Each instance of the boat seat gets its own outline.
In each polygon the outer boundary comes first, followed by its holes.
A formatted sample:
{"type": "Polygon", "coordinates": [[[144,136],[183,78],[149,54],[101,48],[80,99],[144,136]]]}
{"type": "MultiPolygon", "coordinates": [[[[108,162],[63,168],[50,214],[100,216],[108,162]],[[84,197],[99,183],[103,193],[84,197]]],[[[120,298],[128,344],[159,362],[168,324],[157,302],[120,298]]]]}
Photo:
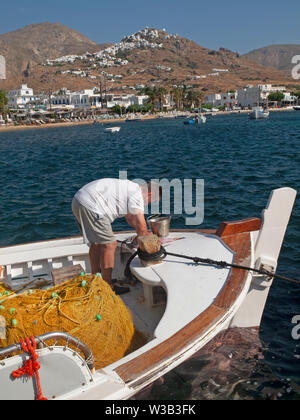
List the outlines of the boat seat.
{"type": "MultiPolygon", "coordinates": [[[[131,272],[144,284],[145,295],[145,299],[151,306],[151,289],[156,286],[160,286],[164,288],[167,294],[167,302],[164,314],[156,328],[154,336],[158,338],[165,338],[170,336],[190,322],[211,305],[225,284],[230,272],[230,268],[221,268],[205,265],[198,265],[188,260],[177,257],[167,256],[163,262],[149,267],[144,267],[137,256],[131,263],[131,272]]],[[[186,255],[225,261],[229,263],[233,263],[235,253],[227,247],[221,239],[216,236],[194,232],[184,233],[184,238],[170,243],[165,247],[167,251],[186,255]]],[[[171,232],[169,238],[176,237],[176,232],[171,232]]]]}
{"type": "MultiPolygon", "coordinates": [[[[74,390],[82,389],[85,390],[92,380],[92,375],[90,370],[87,365],[77,352],[72,349],[64,347],[52,347],[36,350],[39,357],[38,361],[41,365],[39,372],[41,387],[44,397],[48,399],[56,399],[74,390]]],[[[1,360],[0,367],[0,380],[1,400],[34,400],[36,396],[35,379],[21,377],[17,379],[12,378],[11,373],[23,366],[25,358],[28,360],[29,356],[23,354],[1,360]]]]}

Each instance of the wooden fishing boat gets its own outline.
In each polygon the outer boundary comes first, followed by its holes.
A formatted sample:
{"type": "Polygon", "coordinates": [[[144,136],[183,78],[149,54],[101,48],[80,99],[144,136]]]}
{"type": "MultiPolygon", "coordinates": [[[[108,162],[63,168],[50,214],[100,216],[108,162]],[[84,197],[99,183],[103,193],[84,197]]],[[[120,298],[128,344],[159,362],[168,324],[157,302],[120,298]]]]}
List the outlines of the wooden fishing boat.
{"type": "Polygon", "coordinates": [[[249,118],[253,120],[257,120],[264,119],[268,118],[270,114],[270,111],[266,109],[265,111],[262,107],[255,107],[251,113],[249,114],[249,118]]]}
{"type": "MultiPolygon", "coordinates": [[[[221,331],[235,327],[255,327],[259,326],[272,281],[271,277],[236,268],[218,267],[206,264],[195,264],[179,257],[167,255],[161,263],[145,267],[136,256],[129,267],[137,282],[130,285],[130,292],[121,297],[132,313],[136,328],[148,336],[148,341],[145,345],[112,364],[97,371],[93,370],[92,354],[86,346],[64,333],[59,332],[36,338],[37,343],[43,345],[37,351],[41,367],[39,371],[41,386],[45,397],[49,399],[94,399],[115,400],[128,399],[193,355],[221,331]],[[66,338],[66,346],[47,346],[47,340],[54,337],[66,338]],[[76,343],[84,356],[68,348],[68,343],[76,343]]],[[[289,187],[273,191],[261,218],[253,218],[232,222],[224,222],[215,230],[171,230],[169,236],[163,240],[164,247],[169,253],[199,256],[255,268],[263,268],[275,273],[280,251],[297,192],[289,187]]],[[[39,278],[51,281],[54,269],[81,265],[85,272],[90,272],[88,249],[81,236],[69,238],[0,248],[0,260],[2,280],[15,290],[39,278]]],[[[35,399],[32,381],[12,380],[10,373],[24,364],[24,354],[10,356],[18,346],[17,342],[15,347],[0,349],[0,399],[35,399]]],[[[123,279],[125,266],[133,251],[128,241],[134,232],[117,232],[118,245],[114,278],[123,279]]]]}

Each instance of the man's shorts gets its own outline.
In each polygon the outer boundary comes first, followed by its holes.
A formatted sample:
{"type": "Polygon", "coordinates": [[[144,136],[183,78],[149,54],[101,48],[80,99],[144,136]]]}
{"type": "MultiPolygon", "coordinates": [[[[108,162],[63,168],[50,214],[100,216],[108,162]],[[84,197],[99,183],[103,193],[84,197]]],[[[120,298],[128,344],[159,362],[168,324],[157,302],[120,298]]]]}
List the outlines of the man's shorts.
{"type": "Polygon", "coordinates": [[[112,228],[110,220],[106,216],[102,216],[89,210],[80,204],[76,198],[73,198],[72,205],[72,211],[77,221],[81,231],[83,235],[84,241],[89,244],[107,244],[115,242],[115,237],[112,228]]]}

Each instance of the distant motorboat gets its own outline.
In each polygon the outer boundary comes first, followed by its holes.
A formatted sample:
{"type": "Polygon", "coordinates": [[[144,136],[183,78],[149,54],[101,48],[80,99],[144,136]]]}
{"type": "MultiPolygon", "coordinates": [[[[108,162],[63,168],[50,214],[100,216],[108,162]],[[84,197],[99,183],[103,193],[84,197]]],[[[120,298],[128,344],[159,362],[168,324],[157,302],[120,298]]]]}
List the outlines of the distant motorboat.
{"type": "Polygon", "coordinates": [[[197,124],[201,124],[206,123],[207,119],[204,115],[201,114],[201,115],[195,117],[195,118],[187,120],[189,121],[184,121],[184,124],[187,125],[192,124],[190,125],[197,124]]]}
{"type": "Polygon", "coordinates": [[[295,106],[292,108],[296,111],[300,111],[300,106],[295,106]]]}
{"type": "Polygon", "coordinates": [[[121,128],[122,127],[108,127],[110,128],[105,128],[105,131],[113,133],[114,132],[119,132],[121,128]]]}
{"type": "Polygon", "coordinates": [[[270,113],[268,110],[265,110],[261,107],[255,107],[257,108],[253,108],[253,110],[249,115],[250,119],[256,120],[259,119],[265,119],[269,117],[270,113]]]}

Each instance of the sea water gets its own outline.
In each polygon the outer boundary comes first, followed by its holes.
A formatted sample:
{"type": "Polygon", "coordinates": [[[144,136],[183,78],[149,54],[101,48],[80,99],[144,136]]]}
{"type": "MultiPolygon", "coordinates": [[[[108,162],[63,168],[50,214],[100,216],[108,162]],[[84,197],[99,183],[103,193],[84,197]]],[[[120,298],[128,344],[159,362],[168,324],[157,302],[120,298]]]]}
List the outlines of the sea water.
{"type": "MultiPolygon", "coordinates": [[[[116,124],[121,126],[120,133],[106,133],[102,125],[87,125],[68,127],[34,129],[20,131],[0,132],[0,177],[1,183],[0,218],[0,246],[4,246],[55,238],[66,237],[79,234],[71,209],[72,197],[80,187],[93,180],[106,177],[119,177],[119,171],[127,171],[128,179],[204,179],[204,219],[199,228],[216,228],[221,221],[260,216],[272,189],[288,186],[300,191],[300,112],[273,112],[268,120],[252,121],[244,114],[208,116],[207,123],[197,126],[185,126],[182,120],[156,120],[140,122],[116,124]]],[[[246,381],[242,379],[235,384],[228,373],[227,387],[222,394],[216,376],[211,379],[215,386],[200,380],[195,380],[203,371],[203,360],[195,361],[186,368],[189,372],[186,388],[177,386],[173,374],[167,376],[163,390],[156,392],[156,398],[186,398],[191,397],[216,399],[222,396],[241,398],[265,398],[269,395],[284,399],[300,399],[300,340],[293,338],[293,317],[300,314],[300,286],[275,280],[270,292],[261,326],[260,335],[263,345],[263,359],[255,367],[255,375],[246,381]],[[176,394],[167,381],[176,385],[176,394]]],[[[298,195],[287,231],[278,265],[278,274],[300,279],[300,200],[298,195]]],[[[185,228],[184,215],[173,214],[171,228],[185,228]]],[[[114,230],[129,229],[123,219],[114,223],[114,230]]],[[[243,355],[247,371],[247,356],[243,355]]]]}

